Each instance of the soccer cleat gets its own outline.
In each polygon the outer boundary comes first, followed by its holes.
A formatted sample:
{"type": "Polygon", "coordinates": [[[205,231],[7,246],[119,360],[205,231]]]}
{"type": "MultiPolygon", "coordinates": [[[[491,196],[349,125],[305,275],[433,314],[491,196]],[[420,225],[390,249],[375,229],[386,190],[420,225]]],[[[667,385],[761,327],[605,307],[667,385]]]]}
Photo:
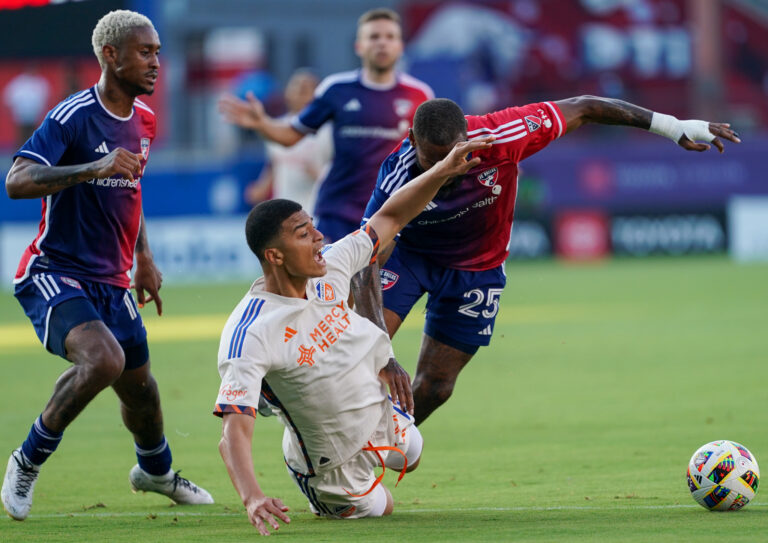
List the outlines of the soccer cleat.
{"type": "Polygon", "coordinates": [[[16,520],[22,521],[28,516],[32,503],[34,486],[39,474],[39,466],[32,465],[19,448],[13,451],[9,459],[1,491],[2,502],[5,510],[10,517],[16,520]]]}
{"type": "Polygon", "coordinates": [[[129,479],[133,491],[155,492],[166,496],[178,504],[187,505],[214,504],[214,500],[208,492],[185,478],[179,476],[179,472],[170,471],[164,476],[154,476],[141,469],[139,465],[134,465],[129,474],[129,479]]]}

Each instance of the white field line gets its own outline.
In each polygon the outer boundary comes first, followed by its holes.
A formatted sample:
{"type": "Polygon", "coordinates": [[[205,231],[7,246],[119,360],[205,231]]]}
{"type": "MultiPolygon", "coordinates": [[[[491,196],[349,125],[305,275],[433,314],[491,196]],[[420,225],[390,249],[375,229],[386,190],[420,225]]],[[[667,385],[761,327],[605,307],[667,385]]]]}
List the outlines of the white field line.
{"type": "MultiPolygon", "coordinates": [[[[536,512],[559,511],[603,511],[608,512],[616,510],[654,510],[677,509],[697,509],[701,506],[693,504],[677,504],[622,506],[534,506],[504,507],[437,508],[409,509],[395,509],[394,514],[424,514],[466,512],[536,512]]],[[[29,518],[43,519],[64,518],[106,518],[113,517],[118,518],[141,517],[236,517],[245,516],[245,512],[173,512],[169,511],[157,512],[86,512],[43,514],[32,514],[29,518]]],[[[750,503],[747,507],[751,508],[768,506],[768,503],[750,503]]]]}

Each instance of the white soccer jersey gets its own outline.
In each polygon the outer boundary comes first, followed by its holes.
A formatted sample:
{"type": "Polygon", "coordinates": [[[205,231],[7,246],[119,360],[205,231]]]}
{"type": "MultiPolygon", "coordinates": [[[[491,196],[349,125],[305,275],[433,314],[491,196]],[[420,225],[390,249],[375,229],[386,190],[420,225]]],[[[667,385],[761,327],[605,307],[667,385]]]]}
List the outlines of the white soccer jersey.
{"type": "Polygon", "coordinates": [[[368,264],[375,255],[372,239],[361,229],[324,248],[327,270],[326,276],[309,280],[305,299],[287,297],[265,292],[263,277],[256,281],[228,319],[222,334],[218,358],[218,366],[222,381],[214,413],[218,415],[229,412],[244,413],[255,416],[260,393],[274,406],[285,427],[283,446],[286,461],[291,468],[300,473],[310,475],[339,466],[358,452],[371,436],[389,405],[386,389],[378,374],[393,354],[388,335],[371,322],[347,307],[351,277],[368,264]]]}

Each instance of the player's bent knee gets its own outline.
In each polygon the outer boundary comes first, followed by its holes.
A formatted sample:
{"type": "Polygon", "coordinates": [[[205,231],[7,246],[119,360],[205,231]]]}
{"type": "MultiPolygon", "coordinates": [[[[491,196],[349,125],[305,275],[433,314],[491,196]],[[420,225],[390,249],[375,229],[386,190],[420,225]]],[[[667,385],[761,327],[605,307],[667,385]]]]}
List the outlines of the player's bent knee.
{"type": "Polygon", "coordinates": [[[89,382],[100,384],[104,386],[108,386],[115,382],[121,375],[124,369],[125,361],[124,355],[118,344],[116,348],[107,341],[102,342],[93,342],[85,348],[75,351],[72,356],[71,361],[84,370],[84,378],[89,382]]]}
{"type": "Polygon", "coordinates": [[[394,501],[391,493],[388,488],[383,485],[378,485],[382,492],[379,493],[379,497],[374,507],[367,516],[371,517],[386,516],[391,515],[394,509],[394,501]]]}
{"type": "Polygon", "coordinates": [[[404,460],[407,459],[407,467],[406,472],[410,472],[416,469],[419,465],[424,442],[422,435],[415,425],[411,425],[406,429],[405,448],[403,451],[405,454],[405,458],[400,454],[394,451],[388,454],[384,463],[387,468],[398,470],[402,469],[404,464],[404,460]]]}

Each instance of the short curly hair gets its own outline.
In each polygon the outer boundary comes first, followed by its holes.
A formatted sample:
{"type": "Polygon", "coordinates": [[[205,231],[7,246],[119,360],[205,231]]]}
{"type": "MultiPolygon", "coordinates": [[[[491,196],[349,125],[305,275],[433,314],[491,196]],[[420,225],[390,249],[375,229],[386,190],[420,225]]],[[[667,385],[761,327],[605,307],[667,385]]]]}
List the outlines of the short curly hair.
{"type": "Polygon", "coordinates": [[[149,18],[139,13],[128,10],[114,10],[103,16],[97,23],[93,31],[92,38],[92,44],[94,52],[102,69],[105,65],[105,63],[102,51],[103,46],[108,44],[119,47],[127,35],[135,28],[149,27],[155,30],[153,23],[149,18]]]}

